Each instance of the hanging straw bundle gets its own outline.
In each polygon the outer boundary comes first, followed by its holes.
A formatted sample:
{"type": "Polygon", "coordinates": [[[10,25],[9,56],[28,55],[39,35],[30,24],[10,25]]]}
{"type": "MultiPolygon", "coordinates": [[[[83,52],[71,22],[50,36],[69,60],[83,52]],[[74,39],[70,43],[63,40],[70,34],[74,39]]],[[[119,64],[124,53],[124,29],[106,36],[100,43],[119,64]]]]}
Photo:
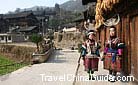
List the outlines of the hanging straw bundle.
{"type": "Polygon", "coordinates": [[[97,0],[97,3],[102,3],[103,0],[97,0]]]}
{"type": "Polygon", "coordinates": [[[97,15],[102,14],[101,7],[101,3],[97,3],[96,6],[96,15],[99,14],[97,15]]]}
{"type": "Polygon", "coordinates": [[[116,4],[120,2],[120,0],[111,0],[113,4],[116,4]]]}
{"type": "Polygon", "coordinates": [[[107,7],[106,2],[108,1],[104,0],[103,1],[101,5],[101,8],[106,11],[108,10],[107,7]]]}
{"type": "Polygon", "coordinates": [[[104,13],[103,12],[111,11],[113,8],[114,4],[116,4],[120,2],[120,0],[97,0],[96,9],[96,13],[95,17],[96,23],[95,27],[98,27],[103,24],[104,19],[103,15],[104,13]]]}
{"type": "Polygon", "coordinates": [[[101,5],[103,0],[97,0],[96,9],[96,16],[95,14],[96,25],[95,26],[97,27],[101,25],[103,20],[102,13],[103,15],[103,12],[101,8],[101,5]]]}
{"type": "Polygon", "coordinates": [[[102,5],[101,3],[101,8],[106,11],[111,10],[112,10],[113,5],[112,0],[103,0],[102,5]]]}
{"type": "Polygon", "coordinates": [[[104,18],[100,15],[96,15],[95,18],[96,21],[96,25],[94,26],[99,27],[101,25],[102,25],[104,18]]]}
{"type": "Polygon", "coordinates": [[[120,2],[120,0],[103,0],[101,5],[101,9],[103,9],[103,10],[107,11],[110,10],[108,11],[112,10],[114,4],[116,4],[120,2]]]}

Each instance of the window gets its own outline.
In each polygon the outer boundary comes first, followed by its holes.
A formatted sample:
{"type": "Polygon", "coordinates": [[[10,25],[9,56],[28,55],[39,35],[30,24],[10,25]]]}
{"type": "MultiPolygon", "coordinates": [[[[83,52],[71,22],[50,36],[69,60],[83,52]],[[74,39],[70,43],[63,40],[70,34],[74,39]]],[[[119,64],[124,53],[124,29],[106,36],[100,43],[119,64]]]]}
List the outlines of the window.
{"type": "Polygon", "coordinates": [[[4,36],[1,36],[1,40],[4,40],[4,36]]]}
{"type": "Polygon", "coordinates": [[[11,40],[11,36],[8,36],[8,40],[11,40]]]}

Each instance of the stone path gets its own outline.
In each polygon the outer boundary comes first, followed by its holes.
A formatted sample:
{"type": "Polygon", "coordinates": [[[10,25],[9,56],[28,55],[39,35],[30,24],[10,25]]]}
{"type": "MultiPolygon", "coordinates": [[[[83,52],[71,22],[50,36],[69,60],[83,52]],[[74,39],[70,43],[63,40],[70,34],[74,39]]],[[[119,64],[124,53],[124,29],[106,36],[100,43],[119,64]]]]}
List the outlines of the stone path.
{"type": "MultiPolygon", "coordinates": [[[[77,51],[74,51],[65,49],[63,50],[58,50],[54,52],[53,56],[51,56],[49,60],[45,63],[32,65],[33,66],[28,66],[18,70],[8,75],[1,76],[0,79],[0,85],[132,85],[132,83],[130,82],[124,82],[118,81],[113,83],[106,81],[97,81],[99,80],[91,81],[85,81],[88,79],[88,74],[84,71],[83,61],[81,59],[77,75],[79,75],[76,77],[76,81],[74,81],[74,78],[78,64],[79,54],[77,51]],[[81,80],[79,79],[81,75],[87,79],[81,80]]],[[[103,63],[101,60],[99,63],[99,71],[97,72],[95,72],[95,76],[106,75],[108,75],[108,71],[103,69],[103,63]]]]}
{"type": "Polygon", "coordinates": [[[72,85],[73,83],[74,78],[72,77],[74,76],[77,65],[77,61],[79,57],[79,55],[77,51],[66,50],[66,49],[64,50],[59,50],[55,52],[55,55],[51,56],[51,57],[46,63],[38,64],[33,65],[29,67],[25,67],[14,72],[8,75],[7,75],[0,77],[0,85],[72,85]],[[68,80],[69,80],[70,81],[65,81],[68,80]],[[68,75],[68,79],[67,78],[68,75]]]}

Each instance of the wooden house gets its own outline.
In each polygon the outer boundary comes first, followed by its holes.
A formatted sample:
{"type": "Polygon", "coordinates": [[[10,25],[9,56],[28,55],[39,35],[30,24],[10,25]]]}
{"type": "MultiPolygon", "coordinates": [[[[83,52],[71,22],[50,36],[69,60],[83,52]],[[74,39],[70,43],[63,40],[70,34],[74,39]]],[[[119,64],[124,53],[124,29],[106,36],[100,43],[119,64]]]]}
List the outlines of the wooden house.
{"type": "Polygon", "coordinates": [[[25,39],[24,35],[20,34],[17,34],[13,33],[15,34],[7,33],[0,33],[0,43],[13,43],[24,42],[25,40],[25,39]]]}
{"type": "Polygon", "coordinates": [[[104,0],[97,0],[96,11],[95,20],[96,18],[96,27],[98,32],[97,33],[97,39],[102,41],[102,50],[104,47],[104,42],[108,39],[109,35],[109,31],[108,27],[104,25],[105,21],[109,18],[111,18],[115,14],[119,14],[120,19],[119,23],[115,25],[117,29],[117,36],[120,37],[121,41],[125,43],[126,46],[123,53],[122,60],[122,72],[127,75],[132,75],[135,79],[135,81],[138,81],[138,33],[137,35],[138,31],[138,1],[136,0],[114,0],[116,2],[109,2],[113,0],[110,0],[108,2],[104,2],[104,0]],[[110,3],[112,4],[107,4],[110,3]]]}
{"type": "Polygon", "coordinates": [[[117,36],[120,37],[121,41],[125,43],[126,46],[123,53],[122,60],[122,73],[126,74],[127,75],[132,75],[135,79],[136,82],[138,82],[138,33],[138,0],[82,0],[83,5],[86,5],[91,2],[96,2],[96,7],[95,20],[96,22],[95,27],[97,30],[97,40],[101,40],[102,48],[101,50],[105,49],[104,48],[104,44],[107,39],[108,39],[109,35],[109,31],[108,26],[105,25],[105,21],[106,21],[111,18],[116,14],[119,15],[119,20],[118,24],[115,24],[115,26],[117,29],[117,36]]]}
{"type": "Polygon", "coordinates": [[[5,18],[8,22],[10,27],[21,26],[19,27],[23,27],[27,26],[25,27],[30,26],[36,26],[38,23],[38,21],[36,17],[33,13],[29,11],[24,11],[26,12],[22,12],[13,14],[8,14],[4,15],[4,20],[5,18]]]}
{"type": "Polygon", "coordinates": [[[8,23],[3,17],[3,15],[0,15],[0,33],[5,33],[9,31],[8,24],[8,23]]]}

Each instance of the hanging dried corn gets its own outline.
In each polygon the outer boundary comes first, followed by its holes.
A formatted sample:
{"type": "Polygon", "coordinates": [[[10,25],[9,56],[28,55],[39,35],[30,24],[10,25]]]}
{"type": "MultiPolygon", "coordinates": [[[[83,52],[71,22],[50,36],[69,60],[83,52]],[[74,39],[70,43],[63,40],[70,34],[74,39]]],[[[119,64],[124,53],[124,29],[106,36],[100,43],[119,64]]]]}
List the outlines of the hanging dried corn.
{"type": "Polygon", "coordinates": [[[103,17],[103,13],[104,15],[103,10],[104,12],[111,11],[113,8],[114,4],[116,4],[120,2],[120,0],[97,0],[96,9],[96,16],[95,14],[96,25],[95,26],[97,27],[101,25],[102,23],[103,25],[104,18],[103,17]]]}
{"type": "Polygon", "coordinates": [[[105,10],[106,12],[108,10],[106,6],[108,6],[106,4],[106,0],[103,0],[102,4],[101,5],[101,9],[105,10]]]}
{"type": "Polygon", "coordinates": [[[113,4],[115,4],[119,3],[120,0],[112,0],[113,2],[113,4]]]}

